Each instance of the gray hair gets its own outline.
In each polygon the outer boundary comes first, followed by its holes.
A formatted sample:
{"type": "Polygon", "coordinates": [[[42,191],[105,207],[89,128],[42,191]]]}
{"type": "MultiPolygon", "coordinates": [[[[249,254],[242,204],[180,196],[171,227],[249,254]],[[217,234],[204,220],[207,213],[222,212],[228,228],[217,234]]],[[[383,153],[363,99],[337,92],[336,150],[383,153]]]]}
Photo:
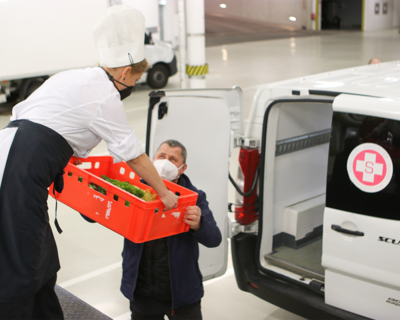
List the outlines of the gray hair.
{"type": "Polygon", "coordinates": [[[171,147],[177,147],[181,148],[181,155],[183,159],[183,164],[186,164],[187,155],[187,151],[184,145],[181,143],[179,141],[170,139],[171,140],[167,140],[163,142],[162,142],[157,150],[164,144],[168,144],[171,147]]]}

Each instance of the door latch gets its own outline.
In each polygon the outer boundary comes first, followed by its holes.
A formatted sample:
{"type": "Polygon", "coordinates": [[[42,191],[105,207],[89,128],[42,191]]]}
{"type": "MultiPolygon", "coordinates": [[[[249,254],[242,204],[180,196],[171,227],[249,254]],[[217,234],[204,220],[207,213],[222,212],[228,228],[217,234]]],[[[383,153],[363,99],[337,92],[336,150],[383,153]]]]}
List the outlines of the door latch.
{"type": "Polygon", "coordinates": [[[255,234],[256,236],[258,233],[258,220],[255,221],[247,225],[242,225],[235,221],[235,222],[230,221],[230,228],[228,228],[228,233],[229,231],[228,238],[231,238],[239,233],[255,234]]]}
{"type": "Polygon", "coordinates": [[[252,139],[240,137],[235,137],[234,140],[234,146],[235,148],[238,147],[259,148],[261,144],[259,139],[252,139]]]}
{"type": "Polygon", "coordinates": [[[160,103],[158,110],[158,118],[159,120],[163,119],[163,118],[168,112],[168,106],[167,102],[164,102],[160,103]]]}

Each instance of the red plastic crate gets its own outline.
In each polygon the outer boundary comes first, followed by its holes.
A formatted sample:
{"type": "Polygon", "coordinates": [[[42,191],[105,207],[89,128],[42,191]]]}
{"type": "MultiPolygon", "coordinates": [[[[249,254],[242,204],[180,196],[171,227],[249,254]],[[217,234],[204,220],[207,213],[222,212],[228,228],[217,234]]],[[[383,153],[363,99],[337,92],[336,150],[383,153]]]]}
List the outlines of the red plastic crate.
{"type": "MultiPolygon", "coordinates": [[[[58,200],[89,218],[112,230],[135,243],[139,243],[164,237],[188,231],[190,227],[182,221],[186,207],[195,205],[197,200],[197,193],[165,180],[163,180],[169,190],[179,195],[178,207],[171,210],[163,211],[165,207],[158,196],[154,201],[147,202],[103,180],[100,175],[105,175],[110,178],[128,182],[144,190],[150,189],[154,193],[156,192],[149,186],[140,182],[140,177],[124,162],[113,164],[113,157],[108,156],[90,157],[83,159],[72,157],[65,169],[63,193],[56,193],[58,200]],[[106,189],[106,196],[88,187],[89,183],[93,183],[106,189]],[[82,169],[73,164],[77,160],[81,160],[86,169],[82,169]]],[[[48,191],[53,198],[53,184],[48,191]]]]}

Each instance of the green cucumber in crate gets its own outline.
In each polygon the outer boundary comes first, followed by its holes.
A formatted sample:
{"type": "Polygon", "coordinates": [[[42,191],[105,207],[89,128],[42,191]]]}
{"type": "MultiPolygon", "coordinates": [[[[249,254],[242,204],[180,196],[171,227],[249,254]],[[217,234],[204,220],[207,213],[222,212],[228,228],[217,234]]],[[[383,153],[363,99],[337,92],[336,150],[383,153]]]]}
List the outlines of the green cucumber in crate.
{"type": "MultiPolygon", "coordinates": [[[[106,181],[132,194],[146,201],[152,201],[156,199],[156,194],[152,194],[149,190],[143,190],[133,185],[132,185],[128,182],[123,182],[116,179],[112,179],[104,175],[100,176],[106,181]]],[[[95,184],[91,183],[89,183],[89,187],[102,194],[106,195],[106,189],[103,188],[95,184]]]]}

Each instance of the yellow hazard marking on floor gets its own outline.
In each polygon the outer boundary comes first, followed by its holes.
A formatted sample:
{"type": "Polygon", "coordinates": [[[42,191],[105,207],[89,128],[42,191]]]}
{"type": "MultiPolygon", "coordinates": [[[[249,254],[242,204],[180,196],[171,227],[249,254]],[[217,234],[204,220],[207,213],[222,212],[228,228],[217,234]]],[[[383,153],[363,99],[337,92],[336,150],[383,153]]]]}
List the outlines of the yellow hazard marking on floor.
{"type": "Polygon", "coordinates": [[[208,64],[204,64],[206,65],[196,66],[192,66],[186,65],[186,74],[191,75],[203,75],[208,74],[208,64]]]}

